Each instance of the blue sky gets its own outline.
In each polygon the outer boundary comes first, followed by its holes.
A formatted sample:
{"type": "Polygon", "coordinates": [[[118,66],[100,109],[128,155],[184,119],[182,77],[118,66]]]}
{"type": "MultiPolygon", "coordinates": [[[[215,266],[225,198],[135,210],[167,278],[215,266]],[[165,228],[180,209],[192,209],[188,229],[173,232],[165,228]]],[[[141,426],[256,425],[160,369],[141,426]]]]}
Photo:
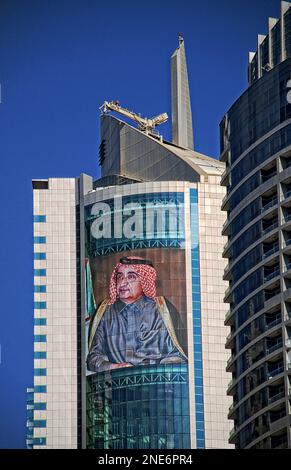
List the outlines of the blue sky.
{"type": "MultiPolygon", "coordinates": [[[[170,57],[177,45],[178,31],[183,33],[186,49],[192,106],[195,146],[196,150],[217,158],[219,154],[218,125],[225,112],[247,87],[247,63],[248,51],[256,49],[257,33],[266,33],[268,16],[278,17],[281,3],[277,0],[170,0],[148,0],[144,2],[129,0],[0,0],[0,77],[2,101],[0,105],[1,218],[0,245],[1,272],[0,276],[1,296],[0,335],[1,353],[0,376],[0,448],[20,448],[25,446],[25,388],[33,384],[33,293],[32,200],[31,179],[36,178],[77,176],[83,171],[98,178],[99,106],[106,100],[119,100],[122,105],[148,117],[164,112],[170,113],[170,57]]],[[[158,129],[167,139],[171,138],[170,121],[158,129]]]]}

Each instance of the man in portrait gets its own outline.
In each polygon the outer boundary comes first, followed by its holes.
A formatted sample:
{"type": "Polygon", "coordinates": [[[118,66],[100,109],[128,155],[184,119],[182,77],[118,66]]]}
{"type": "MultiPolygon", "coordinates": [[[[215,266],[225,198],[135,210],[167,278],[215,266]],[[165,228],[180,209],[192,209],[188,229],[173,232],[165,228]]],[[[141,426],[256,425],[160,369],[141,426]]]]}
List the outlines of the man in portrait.
{"type": "Polygon", "coordinates": [[[181,363],[187,361],[187,357],[183,350],[178,338],[178,332],[174,328],[178,314],[174,306],[162,296],[156,297],[156,285],[157,273],[151,261],[138,257],[122,257],[113,270],[110,281],[109,292],[109,298],[100,303],[91,321],[89,332],[87,367],[89,371],[100,372],[125,367],[171,363],[181,363]]]}

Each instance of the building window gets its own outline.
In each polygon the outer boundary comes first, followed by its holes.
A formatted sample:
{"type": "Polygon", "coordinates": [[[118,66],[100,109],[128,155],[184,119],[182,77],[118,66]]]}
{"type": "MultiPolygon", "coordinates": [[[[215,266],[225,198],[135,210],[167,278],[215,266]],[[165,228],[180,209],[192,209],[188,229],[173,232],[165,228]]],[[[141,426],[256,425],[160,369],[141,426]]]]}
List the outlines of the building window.
{"type": "Polygon", "coordinates": [[[37,293],[46,293],[46,286],[44,285],[35,285],[34,288],[34,292],[37,293]]]}
{"type": "Polygon", "coordinates": [[[47,406],[46,408],[46,403],[42,402],[42,403],[40,402],[38,403],[34,403],[34,410],[46,410],[47,406]]]}
{"type": "Polygon", "coordinates": [[[34,253],[34,260],[46,260],[46,253],[41,253],[38,252],[34,253]]]}
{"type": "Polygon", "coordinates": [[[46,319],[44,318],[35,318],[34,321],[34,325],[37,326],[45,326],[46,324],[46,319]]]}
{"type": "Polygon", "coordinates": [[[38,368],[34,369],[34,376],[46,376],[46,369],[44,368],[38,368]]]}
{"type": "Polygon", "coordinates": [[[45,244],[46,242],[46,237],[42,236],[37,236],[33,237],[34,239],[34,244],[45,244]]]}
{"type": "Polygon", "coordinates": [[[34,223],[39,223],[39,222],[41,223],[46,222],[46,216],[44,215],[34,215],[33,220],[34,223]]]}
{"type": "Polygon", "coordinates": [[[46,309],[46,302],[42,301],[43,302],[39,301],[35,301],[34,304],[34,309],[46,309]]]}
{"type": "Polygon", "coordinates": [[[34,420],[34,427],[41,428],[47,427],[46,426],[46,420],[34,420]]]}
{"type": "Polygon", "coordinates": [[[45,385],[37,385],[35,386],[34,387],[34,393],[46,393],[47,391],[47,389],[45,385]]]}
{"type": "MultiPolygon", "coordinates": [[[[34,354],[34,359],[46,359],[46,352],[42,351],[35,351],[34,354]]],[[[38,392],[41,393],[43,392],[38,392]]]]}
{"type": "Polygon", "coordinates": [[[34,335],[34,342],[46,342],[46,335],[34,335]]]}
{"type": "Polygon", "coordinates": [[[34,276],[37,276],[42,277],[46,276],[46,269],[34,269],[34,276]]]}
{"type": "Polygon", "coordinates": [[[33,438],[33,445],[46,445],[46,438],[33,438]]]}

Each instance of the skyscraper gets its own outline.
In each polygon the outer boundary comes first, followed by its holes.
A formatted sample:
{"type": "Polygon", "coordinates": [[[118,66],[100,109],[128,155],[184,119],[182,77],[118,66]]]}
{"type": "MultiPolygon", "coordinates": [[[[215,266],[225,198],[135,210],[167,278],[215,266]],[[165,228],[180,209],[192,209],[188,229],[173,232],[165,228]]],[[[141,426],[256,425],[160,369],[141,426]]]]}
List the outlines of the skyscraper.
{"type": "MultiPolygon", "coordinates": [[[[224,368],[229,355],[224,346],[227,328],[222,324],[226,311],[222,298],[226,283],[221,278],[226,262],[221,256],[224,241],[221,232],[224,216],[220,208],[225,191],[220,182],[225,165],[214,159],[164,140],[150,127],[152,121],[143,120],[143,128],[137,128],[106,112],[101,117],[101,133],[99,157],[101,177],[96,181],[84,173],[77,178],[54,178],[33,181],[34,204],[35,312],[35,357],[33,437],[29,420],[30,446],[43,448],[82,447],[102,449],[141,448],[228,448],[230,423],[226,418],[231,399],[225,393],[229,377],[224,368]]],[[[134,115],[113,102],[111,107],[126,115],[134,115]]]]}
{"type": "Polygon", "coordinates": [[[268,35],[258,35],[258,50],[249,55],[249,87],[228,111],[221,123],[221,160],[227,164],[221,183],[228,188],[221,208],[227,211],[228,219],[223,228],[223,234],[228,236],[223,255],[229,262],[223,277],[230,282],[224,298],[231,306],[224,323],[232,328],[226,344],[232,354],[226,369],[234,374],[228,388],[228,394],[233,397],[233,404],[229,411],[229,417],[235,421],[230,440],[238,448],[291,448],[290,425],[290,396],[291,344],[290,249],[291,129],[290,125],[291,101],[288,96],[291,74],[291,2],[281,2],[281,15],[279,19],[270,18],[268,35]]]}

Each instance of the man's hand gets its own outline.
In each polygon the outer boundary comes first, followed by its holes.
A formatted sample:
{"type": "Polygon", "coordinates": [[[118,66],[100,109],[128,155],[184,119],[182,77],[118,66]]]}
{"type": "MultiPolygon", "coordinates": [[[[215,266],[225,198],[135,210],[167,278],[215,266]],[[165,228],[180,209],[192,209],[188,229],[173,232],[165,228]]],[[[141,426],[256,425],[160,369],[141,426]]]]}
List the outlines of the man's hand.
{"type": "Polygon", "coordinates": [[[111,368],[111,369],[115,369],[127,367],[132,367],[134,366],[130,363],[126,362],[122,363],[117,363],[112,365],[111,368]]]}
{"type": "Polygon", "coordinates": [[[134,366],[130,363],[126,362],[122,363],[117,364],[118,369],[119,368],[126,367],[130,367],[134,366]]]}

